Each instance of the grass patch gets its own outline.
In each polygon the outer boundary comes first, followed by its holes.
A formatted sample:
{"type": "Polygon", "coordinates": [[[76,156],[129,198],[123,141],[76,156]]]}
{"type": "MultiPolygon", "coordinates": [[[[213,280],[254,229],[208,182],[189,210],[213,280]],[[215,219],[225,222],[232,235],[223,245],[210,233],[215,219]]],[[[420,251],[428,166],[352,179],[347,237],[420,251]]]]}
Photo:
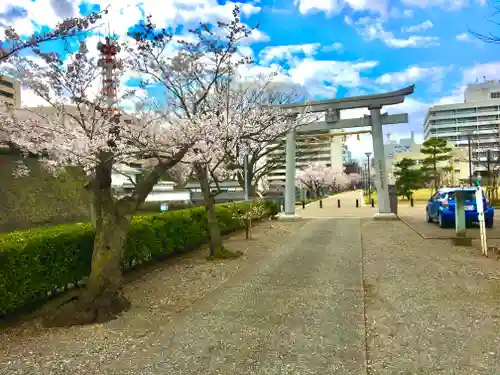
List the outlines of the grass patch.
{"type": "MultiPolygon", "coordinates": [[[[416,204],[420,204],[427,203],[432,193],[430,188],[424,188],[423,189],[419,189],[415,191],[413,195],[414,203],[416,204]]],[[[410,201],[404,197],[398,197],[398,203],[406,204],[410,204],[410,201]]],[[[378,202],[377,192],[372,190],[371,195],[371,199],[373,199],[376,205],[378,202]]],[[[370,202],[368,195],[364,196],[365,202],[369,206],[370,202]]]]}

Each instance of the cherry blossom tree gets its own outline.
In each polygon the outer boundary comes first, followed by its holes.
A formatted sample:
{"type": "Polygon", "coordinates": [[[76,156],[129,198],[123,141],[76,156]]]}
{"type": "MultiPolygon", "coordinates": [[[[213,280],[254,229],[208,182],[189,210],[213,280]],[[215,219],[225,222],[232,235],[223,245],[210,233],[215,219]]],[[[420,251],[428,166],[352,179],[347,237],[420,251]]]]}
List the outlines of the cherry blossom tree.
{"type": "MultiPolygon", "coordinates": [[[[125,243],[133,214],[143,202],[162,176],[184,160],[204,167],[209,153],[217,155],[219,142],[214,131],[219,119],[206,103],[217,82],[227,74],[224,64],[235,54],[237,42],[248,36],[247,29],[241,23],[236,10],[234,20],[229,23],[220,23],[210,28],[202,24],[199,29],[192,30],[190,41],[178,40],[170,55],[161,60],[157,53],[175,41],[165,30],[158,30],[150,23],[145,24],[144,31],[133,35],[133,41],[126,44],[121,56],[123,68],[133,69],[139,74],[155,78],[152,83],[162,83],[170,90],[166,108],[162,111],[153,108],[142,100],[132,116],[118,109],[123,100],[138,99],[138,92],[123,91],[112,104],[100,92],[101,72],[97,60],[91,56],[85,43],[81,43],[79,51],[63,61],[55,54],[35,51],[36,58],[27,58],[11,55],[12,63],[23,83],[47,102],[48,107],[12,111],[5,130],[9,140],[23,151],[38,154],[43,165],[55,173],[65,167],[73,166],[82,168],[89,177],[87,187],[92,196],[95,221],[95,234],[91,271],[84,290],[74,302],[65,306],[48,324],[52,325],[83,324],[106,320],[129,307],[129,303],[123,295],[121,265],[125,243]],[[144,161],[146,173],[136,184],[129,194],[119,197],[113,194],[111,183],[112,172],[122,165],[130,165],[138,160],[144,161]]],[[[123,75],[123,69],[119,69],[118,75],[123,75]]]]}
{"type": "Polygon", "coordinates": [[[271,108],[264,109],[260,107],[259,96],[248,95],[249,91],[236,89],[235,82],[241,82],[237,73],[240,66],[252,63],[251,59],[240,54],[237,48],[239,42],[248,37],[254,30],[241,23],[239,7],[233,11],[234,20],[228,24],[219,22],[215,31],[212,26],[202,23],[199,28],[191,31],[191,38],[180,41],[163,30],[158,31],[149,20],[139,35],[139,48],[132,51],[131,68],[140,73],[141,85],[145,87],[152,85],[162,87],[165,93],[164,111],[175,117],[184,119],[199,141],[187,153],[182,162],[189,165],[199,181],[207,214],[210,242],[210,256],[215,257],[226,257],[232,255],[223,248],[221,234],[216,215],[214,199],[220,188],[212,192],[211,183],[215,184],[238,171],[238,167],[233,165],[242,163],[240,156],[250,151],[250,146],[266,139],[275,139],[285,133],[282,126],[288,126],[277,109],[271,108]],[[205,118],[204,122],[192,121],[201,115],[205,118]]]}
{"type": "MultiPolygon", "coordinates": [[[[241,187],[245,187],[244,165],[245,155],[247,159],[247,173],[249,197],[255,197],[259,182],[272,171],[279,167],[279,162],[269,156],[275,151],[284,148],[284,142],[283,138],[296,124],[288,124],[285,115],[268,107],[269,106],[292,103],[305,95],[299,87],[275,83],[276,73],[267,76],[261,75],[250,83],[243,77],[239,78],[235,84],[231,85],[230,96],[232,102],[236,102],[238,107],[245,112],[249,113],[253,111],[254,116],[250,116],[248,124],[254,127],[257,136],[246,139],[246,147],[237,147],[229,151],[230,168],[235,170],[237,179],[241,187]],[[254,110],[260,107],[260,112],[254,110]],[[273,112],[275,116],[268,115],[273,112]],[[263,128],[267,131],[262,132],[263,128]]],[[[309,114],[306,107],[303,114],[307,116],[307,122],[312,122],[314,117],[309,114]]]]}
{"type": "Polygon", "coordinates": [[[350,186],[351,182],[351,180],[348,175],[342,172],[334,172],[332,175],[331,184],[330,186],[333,191],[338,192],[342,191],[346,189],[350,186]]]}
{"type": "MultiPolygon", "coordinates": [[[[208,218],[210,237],[210,248],[212,257],[231,257],[236,255],[224,249],[219,227],[215,213],[214,199],[220,192],[220,182],[242,174],[242,163],[241,156],[250,153],[256,145],[278,139],[297,125],[286,121],[286,115],[281,109],[269,106],[263,107],[257,96],[241,87],[242,80],[236,73],[226,80],[215,84],[212,91],[207,96],[207,112],[214,114],[211,122],[205,124],[198,131],[204,141],[199,143],[199,147],[193,148],[189,151],[186,160],[190,160],[193,169],[200,183],[208,218]]],[[[257,80],[251,87],[264,87],[275,76],[273,75],[267,79],[257,80]]]]}
{"type": "Polygon", "coordinates": [[[314,195],[318,196],[324,188],[326,188],[332,191],[337,192],[344,190],[351,186],[354,180],[355,182],[357,177],[358,176],[345,174],[341,169],[337,169],[332,167],[328,167],[322,163],[314,162],[308,164],[305,168],[298,170],[296,174],[298,183],[306,186],[314,195]]]}
{"type": "Polygon", "coordinates": [[[108,14],[106,9],[101,12],[95,12],[87,16],[75,17],[66,19],[59,23],[49,31],[40,33],[36,33],[28,37],[23,37],[19,35],[13,27],[7,27],[4,32],[5,36],[4,40],[0,40],[0,63],[4,62],[8,62],[9,58],[17,54],[23,50],[33,48],[39,48],[41,43],[58,40],[72,38],[90,29],[97,21],[101,19],[104,14],[108,14]]]}
{"type": "Polygon", "coordinates": [[[349,184],[351,187],[355,187],[359,185],[361,182],[361,175],[357,173],[351,173],[347,175],[347,176],[349,180],[349,184]]]}
{"type": "Polygon", "coordinates": [[[330,167],[328,167],[322,163],[317,162],[313,162],[308,164],[305,168],[297,170],[296,174],[296,178],[298,182],[304,185],[312,192],[314,196],[319,196],[323,188],[327,187],[331,187],[335,179],[335,174],[334,170],[330,167]]]}
{"type": "MultiPolygon", "coordinates": [[[[110,111],[106,99],[94,91],[94,86],[100,82],[100,68],[95,58],[89,56],[87,47],[83,42],[78,52],[64,62],[54,54],[37,53],[38,59],[13,58],[19,76],[25,84],[47,102],[48,106],[23,110],[16,110],[11,113],[11,120],[5,129],[10,142],[16,145],[24,151],[39,155],[43,166],[55,173],[68,166],[81,167],[89,176],[87,188],[91,194],[95,228],[95,236],[91,272],[87,281],[85,290],[73,305],[69,305],[51,324],[76,324],[100,321],[128,307],[128,302],[121,293],[122,276],[121,267],[124,247],[132,215],[144,201],[162,174],[179,162],[196,141],[183,120],[160,118],[150,114],[136,114],[128,125],[124,120],[124,114],[119,110],[110,111]],[[131,193],[118,199],[113,193],[111,182],[112,173],[122,164],[128,164],[140,158],[154,160],[153,166],[142,180],[136,184],[131,193]]],[[[204,122],[204,117],[198,117],[197,121],[204,122]]]]}

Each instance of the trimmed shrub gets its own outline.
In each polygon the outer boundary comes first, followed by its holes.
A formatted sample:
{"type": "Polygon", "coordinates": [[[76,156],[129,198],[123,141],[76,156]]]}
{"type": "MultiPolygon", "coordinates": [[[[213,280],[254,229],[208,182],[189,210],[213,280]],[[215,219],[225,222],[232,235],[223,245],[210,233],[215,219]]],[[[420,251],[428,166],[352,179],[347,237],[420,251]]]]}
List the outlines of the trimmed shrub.
{"type": "MultiPolygon", "coordinates": [[[[89,223],[79,223],[20,231],[0,235],[0,316],[8,314],[20,309],[27,310],[38,305],[60,290],[85,279],[90,272],[94,233],[89,223]]],[[[157,260],[193,249],[205,242],[208,237],[206,214],[204,206],[159,214],[139,216],[134,217],[128,235],[122,267],[125,271],[143,263],[157,260]]],[[[242,228],[241,224],[233,215],[234,208],[229,205],[216,205],[217,215],[221,230],[224,234],[242,228]]],[[[250,203],[239,203],[235,206],[243,212],[250,207],[250,203]]]]}
{"type": "Polygon", "coordinates": [[[280,212],[280,205],[278,202],[266,199],[264,202],[265,202],[265,206],[269,216],[275,216],[279,214],[280,212]]]}

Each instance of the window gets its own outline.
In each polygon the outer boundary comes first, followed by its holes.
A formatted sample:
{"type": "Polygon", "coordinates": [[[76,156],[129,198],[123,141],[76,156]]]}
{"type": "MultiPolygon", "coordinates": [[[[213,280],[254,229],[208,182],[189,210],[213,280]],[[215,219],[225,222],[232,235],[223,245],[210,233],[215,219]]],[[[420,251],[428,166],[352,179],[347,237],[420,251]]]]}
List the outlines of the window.
{"type": "Polygon", "coordinates": [[[500,97],[500,92],[491,92],[490,94],[490,98],[493,99],[499,99],[500,97]]]}
{"type": "Polygon", "coordinates": [[[0,90],[0,96],[9,97],[7,98],[12,98],[15,96],[11,93],[5,92],[0,90]]]}
{"type": "Polygon", "coordinates": [[[11,88],[15,87],[14,86],[11,82],[5,81],[0,78],[0,85],[11,88]]]}
{"type": "MultiPolygon", "coordinates": [[[[490,106],[486,107],[480,107],[478,108],[478,112],[495,112],[499,109],[498,108],[497,106],[490,106]]],[[[498,92],[497,93],[498,95],[498,92]]]]}

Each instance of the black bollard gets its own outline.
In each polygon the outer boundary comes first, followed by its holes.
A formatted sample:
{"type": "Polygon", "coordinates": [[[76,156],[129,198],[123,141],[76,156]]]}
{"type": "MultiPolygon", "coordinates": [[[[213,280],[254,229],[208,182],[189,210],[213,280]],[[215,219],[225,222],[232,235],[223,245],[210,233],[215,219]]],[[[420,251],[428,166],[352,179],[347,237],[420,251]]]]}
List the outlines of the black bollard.
{"type": "Polygon", "coordinates": [[[414,207],[414,201],[412,197],[410,200],[410,203],[411,207],[414,207]]]}
{"type": "Polygon", "coordinates": [[[359,201],[360,200],[356,199],[356,208],[360,207],[359,206],[359,201]]]}
{"type": "Polygon", "coordinates": [[[374,199],[372,199],[371,202],[371,206],[373,209],[374,205],[374,199]]]}
{"type": "Polygon", "coordinates": [[[323,204],[321,198],[319,201],[319,207],[322,208],[323,208],[323,204]]]}
{"type": "Polygon", "coordinates": [[[341,203],[339,198],[337,201],[337,205],[339,209],[341,207],[341,203]]]}
{"type": "Polygon", "coordinates": [[[305,206],[305,201],[302,201],[302,207],[304,210],[305,206]]]}

